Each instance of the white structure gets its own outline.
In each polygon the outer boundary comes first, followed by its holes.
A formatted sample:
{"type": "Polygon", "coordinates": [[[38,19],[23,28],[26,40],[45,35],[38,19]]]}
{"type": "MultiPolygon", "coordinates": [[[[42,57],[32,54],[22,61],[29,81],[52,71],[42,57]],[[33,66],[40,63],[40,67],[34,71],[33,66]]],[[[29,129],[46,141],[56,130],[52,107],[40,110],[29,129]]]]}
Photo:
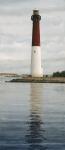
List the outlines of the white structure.
{"type": "Polygon", "coordinates": [[[42,77],[43,75],[43,71],[41,65],[41,51],[40,46],[32,46],[32,50],[31,63],[31,71],[32,77],[42,77]]]}
{"type": "Polygon", "coordinates": [[[41,20],[41,16],[39,15],[39,11],[38,10],[34,10],[33,12],[33,16],[32,14],[31,19],[33,22],[32,37],[32,46],[31,61],[31,73],[32,77],[42,77],[43,75],[43,71],[41,65],[41,56],[40,41],[40,28],[39,21],[41,20]]]}

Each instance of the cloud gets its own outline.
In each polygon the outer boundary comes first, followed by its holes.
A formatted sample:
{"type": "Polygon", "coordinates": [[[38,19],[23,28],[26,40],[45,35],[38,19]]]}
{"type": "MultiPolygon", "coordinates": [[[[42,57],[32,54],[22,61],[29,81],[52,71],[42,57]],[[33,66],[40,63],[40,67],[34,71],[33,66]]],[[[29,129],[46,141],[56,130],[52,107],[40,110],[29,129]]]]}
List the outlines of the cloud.
{"type": "Polygon", "coordinates": [[[51,11],[64,11],[65,9],[65,1],[63,0],[45,0],[47,1],[43,0],[44,1],[40,0],[33,0],[33,2],[32,2],[29,0],[5,0],[7,1],[3,0],[0,0],[0,14],[7,15],[21,15],[28,14],[26,15],[31,14],[32,9],[40,9],[42,14],[42,12],[48,12],[49,13],[51,11]]]}

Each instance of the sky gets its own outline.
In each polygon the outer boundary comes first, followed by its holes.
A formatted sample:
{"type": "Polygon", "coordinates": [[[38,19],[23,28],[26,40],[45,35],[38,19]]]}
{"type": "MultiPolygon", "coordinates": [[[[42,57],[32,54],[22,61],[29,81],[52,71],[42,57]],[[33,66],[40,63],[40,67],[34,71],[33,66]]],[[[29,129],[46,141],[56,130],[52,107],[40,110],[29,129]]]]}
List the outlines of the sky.
{"type": "Polygon", "coordinates": [[[42,65],[44,74],[54,73],[52,72],[57,71],[65,70],[65,0],[20,0],[0,0],[0,72],[18,72],[22,73],[26,72],[30,72],[31,57],[32,29],[32,24],[31,17],[33,9],[39,9],[39,12],[41,16],[40,28],[41,42],[42,63],[42,65]],[[25,72],[24,70],[25,67],[25,72]]]}

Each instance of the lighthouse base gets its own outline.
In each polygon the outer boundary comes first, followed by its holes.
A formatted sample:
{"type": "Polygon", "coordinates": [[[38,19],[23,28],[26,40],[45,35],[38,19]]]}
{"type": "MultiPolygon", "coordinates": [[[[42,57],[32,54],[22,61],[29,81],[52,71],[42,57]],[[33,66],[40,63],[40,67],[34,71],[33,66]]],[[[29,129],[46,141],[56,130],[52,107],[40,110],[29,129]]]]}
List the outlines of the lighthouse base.
{"type": "Polygon", "coordinates": [[[34,73],[33,72],[32,77],[43,77],[43,74],[41,73],[42,74],[34,73]]]}
{"type": "Polygon", "coordinates": [[[31,61],[31,73],[32,77],[43,77],[43,70],[41,66],[41,51],[40,46],[32,46],[32,50],[31,61]]]}

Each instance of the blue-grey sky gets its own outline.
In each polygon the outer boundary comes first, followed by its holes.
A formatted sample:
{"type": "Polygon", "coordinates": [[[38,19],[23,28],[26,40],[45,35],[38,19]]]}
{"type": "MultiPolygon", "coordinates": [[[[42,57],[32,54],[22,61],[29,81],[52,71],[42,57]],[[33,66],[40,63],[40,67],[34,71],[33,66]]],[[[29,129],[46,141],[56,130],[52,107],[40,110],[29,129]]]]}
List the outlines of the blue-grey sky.
{"type": "MultiPolygon", "coordinates": [[[[10,68],[13,72],[14,70],[18,71],[15,69],[13,69],[11,61],[11,59],[13,63],[14,61],[19,63],[21,61],[25,62],[22,65],[27,64],[30,68],[31,48],[32,22],[30,18],[31,18],[33,8],[34,9],[39,9],[41,17],[42,18],[40,23],[41,29],[41,46],[42,58],[42,62],[44,73],[52,73],[53,71],[64,70],[65,70],[65,0],[22,0],[0,0],[0,72],[3,71],[7,72],[9,63],[10,63],[10,68]],[[4,62],[6,61],[7,63],[4,62]]],[[[19,64],[15,63],[16,65],[15,64],[14,68],[16,67],[19,71],[19,64]]],[[[20,66],[20,70],[21,72],[21,68],[20,66]]]]}

